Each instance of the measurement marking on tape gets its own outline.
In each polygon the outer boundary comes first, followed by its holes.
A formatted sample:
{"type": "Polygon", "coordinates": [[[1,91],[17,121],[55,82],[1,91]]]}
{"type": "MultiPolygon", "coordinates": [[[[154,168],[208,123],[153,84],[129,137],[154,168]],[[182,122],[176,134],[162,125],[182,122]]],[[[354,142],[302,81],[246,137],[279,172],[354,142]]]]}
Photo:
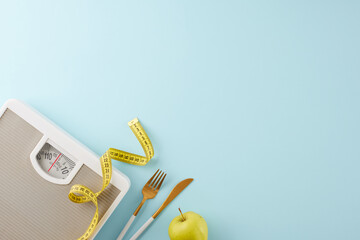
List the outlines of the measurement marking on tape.
{"type": "MultiPolygon", "coordinates": [[[[111,179],[112,173],[112,166],[111,159],[116,160],[135,165],[143,166],[147,164],[154,154],[154,150],[151,142],[145,131],[141,125],[137,118],[135,118],[128,123],[130,128],[138,140],[143,149],[145,156],[138,155],[113,148],[111,148],[104,153],[100,158],[100,162],[102,171],[102,182],[103,180],[102,189],[98,192],[94,193],[91,189],[83,185],[77,184],[72,186],[68,196],[71,201],[77,203],[82,203],[91,202],[95,205],[96,209],[95,213],[91,222],[89,226],[85,232],[78,240],[85,240],[89,238],[94,231],[97,225],[99,216],[98,215],[98,203],[97,198],[105,189],[109,184],[111,179]]],[[[57,157],[59,158],[61,154],[57,157]]]]}

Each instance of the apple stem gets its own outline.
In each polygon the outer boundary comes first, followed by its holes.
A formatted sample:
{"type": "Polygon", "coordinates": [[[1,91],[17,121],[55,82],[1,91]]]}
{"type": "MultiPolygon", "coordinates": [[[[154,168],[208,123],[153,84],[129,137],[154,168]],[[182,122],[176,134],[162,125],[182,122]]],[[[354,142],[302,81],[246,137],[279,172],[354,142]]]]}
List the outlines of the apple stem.
{"type": "Polygon", "coordinates": [[[185,217],[184,217],[180,208],[178,208],[181,214],[183,221],[185,221],[185,217]]]}

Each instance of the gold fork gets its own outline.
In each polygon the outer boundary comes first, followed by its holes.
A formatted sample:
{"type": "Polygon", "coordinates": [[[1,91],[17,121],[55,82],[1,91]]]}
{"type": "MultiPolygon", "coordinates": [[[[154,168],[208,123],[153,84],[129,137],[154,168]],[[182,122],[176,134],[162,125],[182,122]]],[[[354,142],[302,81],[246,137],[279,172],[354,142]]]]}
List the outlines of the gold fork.
{"type": "Polygon", "coordinates": [[[142,190],[143,198],[141,202],[127,223],[117,239],[118,240],[122,240],[128,230],[139,212],[141,208],[148,199],[153,199],[157,194],[167,174],[166,174],[159,169],[155,172],[155,173],[148,181],[144,186],[142,190]]]}

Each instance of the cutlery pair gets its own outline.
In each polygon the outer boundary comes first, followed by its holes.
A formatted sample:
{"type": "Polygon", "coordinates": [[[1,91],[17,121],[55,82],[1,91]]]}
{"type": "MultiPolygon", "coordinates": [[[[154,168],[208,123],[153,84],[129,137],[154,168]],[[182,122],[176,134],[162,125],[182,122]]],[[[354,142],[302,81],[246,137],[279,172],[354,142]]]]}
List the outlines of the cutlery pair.
{"type": "Polygon", "coordinates": [[[158,169],[155,173],[148,181],[144,186],[142,190],[143,198],[141,202],[133,214],[130,218],[122,231],[118,237],[117,240],[122,240],[128,230],[132,224],[143,205],[148,199],[153,199],[157,194],[167,174],[166,174],[158,169]]]}
{"type": "MultiPolygon", "coordinates": [[[[163,182],[166,174],[163,176],[164,172],[154,185],[151,184],[154,177],[155,177],[159,170],[149,179],[149,180],[145,185],[143,189],[143,195],[144,197],[142,201],[131,217],[126,225],[120,234],[117,240],[122,240],[130,226],[131,225],[140,209],[146,200],[149,199],[154,198],[159,190],[163,182]],[[155,188],[155,195],[153,192],[155,188]],[[148,189],[145,192],[144,189],[148,189]],[[161,182],[158,184],[159,180],[161,182]],[[149,186],[151,189],[149,190],[149,186]]],[[[193,180],[191,177],[180,182],[175,186],[166,199],[160,207],[148,220],[129,240],[136,240],[145,230],[161,212],[169,203],[189,185],[193,180]]],[[[155,182],[158,177],[156,177],[155,182]]],[[[161,170],[159,174],[160,176],[161,170]]]]}

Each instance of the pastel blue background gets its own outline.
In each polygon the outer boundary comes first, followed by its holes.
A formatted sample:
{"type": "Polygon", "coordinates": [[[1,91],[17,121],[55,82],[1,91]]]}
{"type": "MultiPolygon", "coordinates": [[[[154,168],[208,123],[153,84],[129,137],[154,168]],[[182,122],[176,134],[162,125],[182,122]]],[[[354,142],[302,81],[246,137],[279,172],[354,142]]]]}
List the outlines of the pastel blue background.
{"type": "Polygon", "coordinates": [[[133,186],[95,240],[115,239],[141,199],[141,187],[157,168],[165,169],[168,174],[165,184],[155,199],[148,202],[130,231],[127,239],[152,215],[176,183],[185,178],[194,177],[195,181],[165,210],[142,237],[142,239],[168,239],[167,229],[170,222],[178,213],[178,206],[184,211],[195,211],[206,219],[209,229],[209,239],[280,240],[299,239],[360,239],[360,173],[360,115],[359,111],[360,91],[360,3],[356,1],[198,1],[191,0],[118,1],[47,1],[0,1],[0,103],[10,98],[18,98],[26,101],[100,155],[111,146],[140,154],[142,150],[126,124],[132,118],[139,117],[153,142],[156,156],[146,167],[137,167],[114,161],[114,166],[129,176],[133,186]]]}

